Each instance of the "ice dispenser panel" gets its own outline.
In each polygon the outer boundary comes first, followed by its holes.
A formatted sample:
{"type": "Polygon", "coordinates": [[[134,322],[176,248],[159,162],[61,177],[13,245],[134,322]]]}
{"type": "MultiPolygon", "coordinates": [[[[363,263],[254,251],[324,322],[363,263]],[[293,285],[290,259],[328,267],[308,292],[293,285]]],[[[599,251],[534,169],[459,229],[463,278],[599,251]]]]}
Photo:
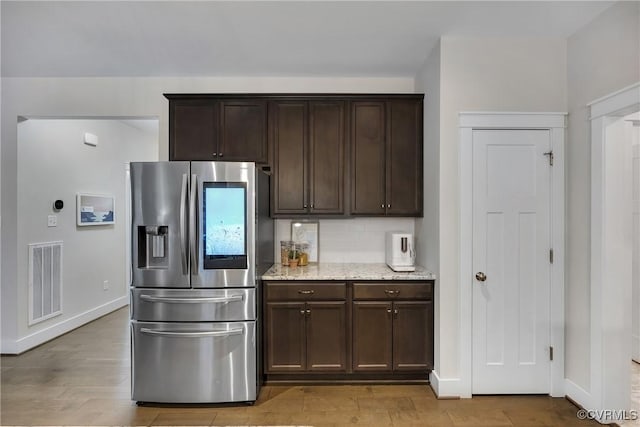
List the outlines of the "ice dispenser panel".
{"type": "Polygon", "coordinates": [[[169,267],[168,238],[168,226],[138,226],[138,268],[142,268],[161,269],[169,267]]]}

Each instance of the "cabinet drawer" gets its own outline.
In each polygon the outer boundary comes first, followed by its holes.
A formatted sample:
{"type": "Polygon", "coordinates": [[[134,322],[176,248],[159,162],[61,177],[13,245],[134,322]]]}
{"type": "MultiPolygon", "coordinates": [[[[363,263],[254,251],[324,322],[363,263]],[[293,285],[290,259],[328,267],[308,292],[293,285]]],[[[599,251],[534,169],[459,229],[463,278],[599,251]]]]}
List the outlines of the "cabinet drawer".
{"type": "Polygon", "coordinates": [[[353,298],[357,300],[413,299],[430,300],[433,298],[433,283],[427,282],[418,282],[414,283],[400,282],[383,282],[373,283],[370,282],[366,283],[353,283],[353,298]]]}
{"type": "Polygon", "coordinates": [[[269,301],[283,301],[336,300],[342,300],[346,299],[346,284],[343,282],[336,283],[330,282],[305,282],[283,283],[272,283],[266,282],[266,299],[269,301]]]}

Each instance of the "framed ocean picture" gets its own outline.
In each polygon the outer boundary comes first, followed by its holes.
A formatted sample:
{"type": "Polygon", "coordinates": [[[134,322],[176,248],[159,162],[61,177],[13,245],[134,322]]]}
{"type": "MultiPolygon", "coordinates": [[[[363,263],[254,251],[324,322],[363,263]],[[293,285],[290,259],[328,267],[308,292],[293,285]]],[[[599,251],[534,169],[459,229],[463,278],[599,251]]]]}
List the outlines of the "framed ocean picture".
{"type": "Polygon", "coordinates": [[[115,197],[108,195],[104,195],[81,193],[77,193],[77,226],[107,225],[115,224],[115,218],[114,214],[115,208],[115,197]]]}

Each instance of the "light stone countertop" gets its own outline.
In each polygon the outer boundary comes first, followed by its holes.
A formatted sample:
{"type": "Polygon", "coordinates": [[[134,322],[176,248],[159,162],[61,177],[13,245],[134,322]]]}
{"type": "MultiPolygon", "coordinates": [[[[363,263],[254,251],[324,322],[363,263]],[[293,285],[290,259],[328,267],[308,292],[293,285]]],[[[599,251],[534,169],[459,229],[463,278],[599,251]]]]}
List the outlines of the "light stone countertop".
{"type": "Polygon", "coordinates": [[[262,280],[345,280],[351,281],[356,280],[435,280],[435,274],[417,265],[415,272],[396,272],[392,270],[384,263],[320,263],[311,263],[307,266],[294,268],[284,267],[279,264],[275,264],[262,275],[262,280]]]}

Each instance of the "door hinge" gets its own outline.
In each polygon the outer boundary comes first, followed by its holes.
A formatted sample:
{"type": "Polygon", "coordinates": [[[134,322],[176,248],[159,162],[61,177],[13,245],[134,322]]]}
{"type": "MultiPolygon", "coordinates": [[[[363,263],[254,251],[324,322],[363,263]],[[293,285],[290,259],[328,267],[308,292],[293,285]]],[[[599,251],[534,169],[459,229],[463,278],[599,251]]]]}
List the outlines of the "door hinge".
{"type": "Polygon", "coordinates": [[[549,353],[550,361],[553,361],[553,348],[554,347],[550,346],[550,351],[549,353]]]}
{"type": "Polygon", "coordinates": [[[554,251],[555,250],[551,249],[549,251],[549,261],[552,265],[554,262],[554,251]]]}
{"type": "Polygon", "coordinates": [[[554,155],[553,151],[550,151],[543,154],[546,156],[548,156],[549,160],[550,167],[551,166],[553,166],[554,162],[554,155]]]}

